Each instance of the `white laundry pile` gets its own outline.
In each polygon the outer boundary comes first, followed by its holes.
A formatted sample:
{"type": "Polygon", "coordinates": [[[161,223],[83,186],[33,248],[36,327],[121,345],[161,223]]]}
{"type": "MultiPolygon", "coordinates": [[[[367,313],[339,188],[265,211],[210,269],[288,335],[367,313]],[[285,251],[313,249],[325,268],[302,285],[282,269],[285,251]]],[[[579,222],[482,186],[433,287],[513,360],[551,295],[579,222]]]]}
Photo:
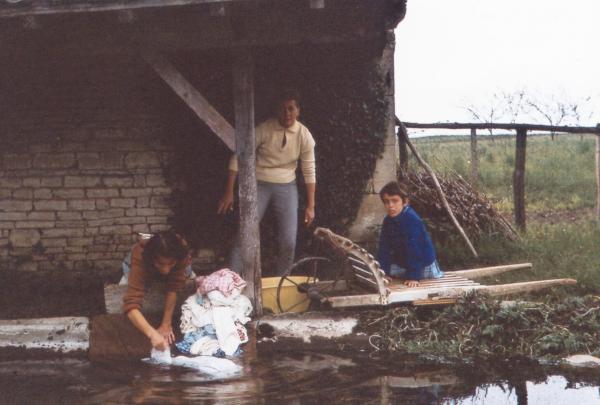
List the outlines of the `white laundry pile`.
{"type": "Polygon", "coordinates": [[[235,376],[241,372],[242,368],[241,366],[228,359],[214,357],[212,356],[201,356],[191,357],[181,356],[171,357],[170,349],[163,351],[152,349],[150,358],[144,360],[153,363],[158,364],[179,366],[189,368],[195,369],[199,371],[210,375],[216,378],[223,378],[235,376]]]}
{"type": "Polygon", "coordinates": [[[244,280],[236,273],[228,269],[221,269],[205,277],[201,276],[196,279],[197,285],[197,292],[186,300],[182,306],[182,311],[180,329],[184,336],[182,340],[175,345],[183,354],[202,355],[230,356],[237,353],[240,345],[248,341],[248,334],[244,325],[250,320],[249,316],[252,310],[251,301],[241,293],[246,284],[244,280]]]}

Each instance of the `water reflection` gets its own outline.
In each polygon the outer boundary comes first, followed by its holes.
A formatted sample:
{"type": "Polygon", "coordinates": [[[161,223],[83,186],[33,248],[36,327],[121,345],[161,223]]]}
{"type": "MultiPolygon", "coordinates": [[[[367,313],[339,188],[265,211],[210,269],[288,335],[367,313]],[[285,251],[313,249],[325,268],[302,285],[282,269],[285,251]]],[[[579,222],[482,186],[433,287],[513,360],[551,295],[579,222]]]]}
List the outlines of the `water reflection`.
{"type": "Polygon", "coordinates": [[[271,353],[246,362],[242,376],[226,380],[217,380],[192,370],[138,363],[92,363],[82,360],[65,359],[47,360],[0,361],[0,404],[66,403],[113,404],[133,403],[146,404],[162,403],[171,404],[199,403],[216,404],[303,404],[348,402],[370,404],[443,404],[454,405],[477,404],[587,404],[600,403],[598,373],[594,371],[537,374],[521,378],[509,373],[502,377],[486,377],[485,369],[480,366],[463,366],[458,368],[436,365],[428,365],[401,358],[390,359],[361,356],[346,357],[329,354],[301,353],[271,353]]]}

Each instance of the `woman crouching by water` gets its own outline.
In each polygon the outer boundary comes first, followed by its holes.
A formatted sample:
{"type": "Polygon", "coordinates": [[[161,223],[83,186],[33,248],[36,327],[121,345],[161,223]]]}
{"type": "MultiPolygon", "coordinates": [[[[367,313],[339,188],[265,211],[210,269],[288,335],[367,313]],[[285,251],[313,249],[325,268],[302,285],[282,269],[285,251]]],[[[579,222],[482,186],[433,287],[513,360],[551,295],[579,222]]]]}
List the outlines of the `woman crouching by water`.
{"type": "MultiPolygon", "coordinates": [[[[150,239],[142,240],[133,246],[130,257],[129,271],[124,273],[128,287],[123,299],[123,311],[135,327],[148,337],[153,348],[160,350],[166,350],[175,340],[172,325],[172,318],[176,303],[177,293],[184,285],[188,274],[191,261],[189,246],[186,240],[181,236],[172,231],[165,231],[153,235],[150,239]],[[162,320],[160,326],[156,329],[147,321],[141,311],[145,290],[151,282],[161,282],[166,284],[166,292],[162,320]]],[[[127,259],[124,263],[124,270],[126,269],[127,259]]]]}

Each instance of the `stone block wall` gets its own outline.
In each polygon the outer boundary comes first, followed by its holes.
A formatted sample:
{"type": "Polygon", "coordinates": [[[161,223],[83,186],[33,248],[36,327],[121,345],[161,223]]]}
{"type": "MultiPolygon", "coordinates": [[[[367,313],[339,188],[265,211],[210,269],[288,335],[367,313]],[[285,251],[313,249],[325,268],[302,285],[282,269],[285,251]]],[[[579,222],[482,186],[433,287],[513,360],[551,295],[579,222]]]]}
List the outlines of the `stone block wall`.
{"type": "Polygon", "coordinates": [[[177,101],[138,57],[81,57],[32,54],[21,59],[16,58],[8,65],[0,66],[7,80],[0,92],[0,143],[0,270],[10,269],[21,271],[102,269],[118,273],[121,260],[137,238],[137,232],[152,232],[168,228],[172,211],[168,202],[171,189],[167,183],[164,169],[172,155],[169,139],[168,123],[174,109],[181,108],[177,101]],[[27,60],[32,55],[39,60],[27,60]]]}
{"type": "Polygon", "coordinates": [[[110,129],[74,131],[59,140],[47,141],[37,132],[29,134],[0,153],[0,258],[2,266],[22,270],[45,270],[96,267],[117,267],[125,253],[136,239],[136,232],[154,232],[168,227],[168,219],[172,214],[167,198],[171,191],[165,180],[162,167],[169,156],[169,148],[158,140],[141,136],[137,139],[120,130],[110,129]]]}

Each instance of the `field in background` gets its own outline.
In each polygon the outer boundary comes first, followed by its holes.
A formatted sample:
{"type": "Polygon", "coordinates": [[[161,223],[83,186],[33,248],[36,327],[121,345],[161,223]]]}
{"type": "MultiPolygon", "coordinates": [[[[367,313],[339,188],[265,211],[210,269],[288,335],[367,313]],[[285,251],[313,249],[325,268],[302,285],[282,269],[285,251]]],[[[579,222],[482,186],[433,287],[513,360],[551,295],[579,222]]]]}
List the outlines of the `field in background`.
{"type": "MultiPolygon", "coordinates": [[[[554,278],[575,278],[579,282],[576,287],[562,288],[558,290],[560,294],[600,294],[600,227],[592,216],[595,199],[595,141],[594,136],[558,135],[553,142],[548,135],[528,136],[526,173],[527,230],[519,244],[497,239],[477,240],[475,246],[480,255],[480,259],[473,259],[463,241],[458,237],[437,246],[440,263],[447,269],[460,269],[507,263],[533,262],[533,269],[519,271],[496,277],[489,283],[499,283],[554,278]]],[[[514,166],[515,138],[498,136],[493,139],[480,135],[478,142],[480,164],[479,177],[479,189],[492,199],[507,218],[512,219],[512,177],[514,166]]],[[[444,174],[459,174],[468,180],[470,169],[470,137],[429,137],[412,140],[416,148],[436,172],[444,174]]],[[[416,168],[416,163],[411,156],[411,167],[416,168]]]]}
{"type": "MultiPolygon", "coordinates": [[[[534,213],[558,210],[575,210],[583,208],[593,208],[595,204],[595,142],[594,135],[564,135],[560,134],[552,141],[549,135],[528,135],[527,149],[526,172],[525,176],[527,213],[534,213]]],[[[512,214],[513,197],[512,192],[512,178],[515,160],[515,136],[478,136],[479,170],[479,189],[494,201],[501,212],[512,214]]],[[[436,137],[419,138],[411,140],[421,155],[438,173],[447,174],[457,173],[469,180],[470,169],[470,141],[468,136],[436,137]]],[[[411,157],[411,167],[416,167],[416,161],[411,157]]]]}

